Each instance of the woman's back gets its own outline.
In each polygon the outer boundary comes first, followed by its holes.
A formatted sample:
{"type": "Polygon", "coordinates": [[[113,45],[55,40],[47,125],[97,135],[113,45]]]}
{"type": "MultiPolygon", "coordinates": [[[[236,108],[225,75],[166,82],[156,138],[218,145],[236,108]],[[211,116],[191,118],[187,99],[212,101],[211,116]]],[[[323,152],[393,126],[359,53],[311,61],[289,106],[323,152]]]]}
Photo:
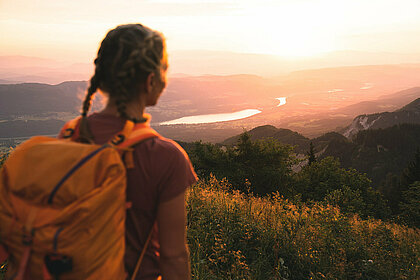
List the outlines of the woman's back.
{"type": "MultiPolygon", "coordinates": [[[[187,187],[196,182],[196,177],[189,160],[184,151],[174,141],[161,137],[155,137],[144,141],[134,146],[134,168],[127,170],[127,201],[132,202],[132,208],[127,212],[126,229],[126,254],[125,259],[127,272],[132,273],[140,253],[146,241],[149,232],[153,225],[152,237],[141,266],[137,279],[156,279],[160,273],[159,262],[159,230],[156,222],[158,207],[160,203],[169,201],[185,191],[187,187]]],[[[114,115],[101,113],[94,113],[88,117],[88,123],[96,144],[103,144],[107,142],[117,133],[122,130],[125,123],[123,119],[114,115]]]]}

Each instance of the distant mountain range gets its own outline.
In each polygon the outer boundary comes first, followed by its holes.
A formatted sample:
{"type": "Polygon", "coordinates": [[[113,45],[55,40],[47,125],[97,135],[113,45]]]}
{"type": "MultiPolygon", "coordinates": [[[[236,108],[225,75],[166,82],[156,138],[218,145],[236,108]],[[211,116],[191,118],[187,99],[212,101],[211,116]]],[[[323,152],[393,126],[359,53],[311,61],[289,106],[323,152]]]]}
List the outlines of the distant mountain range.
{"type": "Polygon", "coordinates": [[[420,97],[409,104],[393,112],[386,112],[371,114],[366,114],[357,116],[349,126],[341,131],[342,134],[347,137],[350,138],[357,134],[360,130],[374,129],[391,127],[391,126],[405,123],[420,124],[420,97]]]}
{"type": "Polygon", "coordinates": [[[35,57],[21,56],[0,56],[0,79],[4,81],[8,84],[13,83],[35,83],[58,84],[66,81],[85,80],[89,79],[93,72],[93,61],[88,63],[71,63],[58,61],[51,59],[47,59],[35,57]]]}
{"type": "MultiPolygon", "coordinates": [[[[200,108],[207,108],[205,112],[223,112],[233,105],[236,110],[247,107],[254,99],[269,100],[274,103],[270,107],[268,103],[259,116],[266,114],[264,118],[253,117],[241,120],[211,124],[189,125],[153,126],[164,136],[183,141],[193,141],[201,139],[205,141],[220,142],[224,145],[234,145],[244,127],[249,129],[250,139],[274,138],[285,144],[295,146],[296,153],[305,154],[309,149],[309,142],[314,143],[318,158],[329,156],[338,157],[344,167],[353,167],[368,174],[377,186],[383,180],[388,172],[398,172],[406,166],[407,161],[420,144],[420,87],[383,95],[377,98],[333,110],[328,114],[309,114],[294,106],[293,100],[278,108],[277,101],[267,98],[275,95],[271,92],[266,92],[264,86],[267,80],[257,76],[240,75],[240,76],[180,78],[168,88],[167,97],[156,107],[152,109],[154,118],[167,119],[175,118],[184,114],[201,114],[200,108]],[[289,125],[299,122],[311,124],[325,124],[318,127],[319,131],[325,131],[317,137],[310,137],[287,127],[277,128],[267,123],[277,119],[266,118],[271,115],[275,116],[276,109],[289,125]],[[352,124],[341,131],[352,138],[350,139],[336,132],[332,132],[334,117],[352,124]],[[376,113],[356,116],[351,123],[350,117],[363,110],[376,113]],[[206,88],[214,84],[213,94],[207,94],[206,88]],[[240,95],[244,92],[249,94],[248,99],[240,95]],[[259,122],[266,125],[249,127],[259,122]],[[382,112],[391,107],[392,112],[382,112]]],[[[0,138],[28,137],[39,134],[56,134],[65,121],[78,113],[87,86],[87,82],[66,82],[57,85],[33,84],[0,85],[0,138]]],[[[97,109],[101,107],[100,99],[93,105],[97,109]]]]}
{"type": "Polygon", "coordinates": [[[338,113],[355,116],[365,114],[369,114],[387,111],[393,111],[398,109],[412,101],[420,97],[420,87],[415,87],[400,91],[390,94],[382,95],[378,97],[374,100],[364,101],[344,107],[334,110],[338,113]]]}
{"type": "Polygon", "coordinates": [[[61,128],[65,123],[64,121],[56,119],[51,119],[49,120],[16,120],[10,121],[0,122],[0,138],[13,138],[28,137],[36,135],[57,135],[61,128]]]}
{"type": "MultiPolygon", "coordinates": [[[[193,50],[178,50],[169,52],[169,61],[170,65],[169,72],[170,76],[177,76],[181,74],[191,76],[214,75],[226,75],[249,74],[271,77],[287,74],[294,71],[308,69],[333,68],[347,66],[396,64],[411,63],[420,63],[420,53],[414,54],[404,54],[381,52],[376,53],[359,51],[346,50],[330,52],[311,57],[300,57],[290,58],[273,55],[245,53],[239,53],[223,51],[193,50]]],[[[0,56],[0,79],[17,83],[31,82],[55,84],[70,80],[88,80],[93,72],[93,57],[89,60],[78,63],[72,63],[43,58],[22,56],[0,56]]]]}
{"type": "Polygon", "coordinates": [[[51,112],[75,112],[79,111],[87,84],[86,82],[65,82],[57,85],[53,85],[33,83],[16,84],[4,85],[0,85],[0,117],[5,118],[9,118],[12,116],[17,116],[39,114],[43,114],[51,112]]]}
{"type": "MultiPolygon", "coordinates": [[[[420,82],[420,65],[402,65],[361,66],[304,70],[273,78],[264,78],[256,75],[206,76],[189,76],[181,75],[171,78],[167,88],[156,106],[147,108],[147,112],[152,114],[152,125],[165,136],[184,141],[200,140],[218,142],[248,129],[263,125],[272,125],[297,132],[306,137],[313,138],[330,131],[340,131],[349,126],[355,117],[362,114],[380,113],[386,111],[394,111],[411,101],[420,97],[420,82]],[[258,109],[261,113],[245,119],[209,124],[163,126],[159,123],[183,117],[207,114],[230,113],[246,109],[258,109]],[[277,98],[283,98],[287,102],[280,107],[277,98]]],[[[57,119],[65,120],[64,116],[78,114],[87,86],[85,81],[70,81],[54,85],[32,83],[0,85],[0,121],[27,120],[41,121],[54,118],[53,114],[63,114],[57,119]]],[[[97,101],[93,106],[98,110],[102,105],[97,101]]],[[[51,62],[36,62],[42,66],[51,62]]],[[[8,123],[11,132],[14,124],[8,123]]]]}
{"type": "MultiPolygon", "coordinates": [[[[348,131],[353,138],[356,135],[361,131],[375,129],[384,129],[392,127],[396,125],[409,124],[420,124],[420,98],[417,99],[397,110],[393,112],[385,112],[367,115],[361,115],[356,117],[353,121],[351,125],[343,130],[343,133],[333,132],[329,132],[315,138],[310,139],[297,132],[287,129],[281,128],[277,128],[271,125],[258,126],[246,132],[251,136],[251,140],[255,140],[267,138],[273,138],[284,144],[296,146],[296,152],[304,153],[308,151],[309,143],[313,142],[320,154],[324,153],[326,148],[331,142],[350,143],[348,131]]],[[[241,135],[236,135],[219,142],[223,145],[235,145],[238,141],[241,135]]]]}

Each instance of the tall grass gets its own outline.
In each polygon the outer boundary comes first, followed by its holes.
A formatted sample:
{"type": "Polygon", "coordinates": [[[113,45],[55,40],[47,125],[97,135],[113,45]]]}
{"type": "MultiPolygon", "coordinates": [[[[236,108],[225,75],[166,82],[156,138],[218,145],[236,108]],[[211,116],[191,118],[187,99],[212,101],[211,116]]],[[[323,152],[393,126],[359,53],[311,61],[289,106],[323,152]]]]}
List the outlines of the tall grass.
{"type": "Polygon", "coordinates": [[[193,279],[419,279],[420,235],[419,230],[377,220],[363,220],[356,216],[346,216],[337,208],[321,203],[309,206],[304,204],[295,204],[279,197],[269,198],[259,198],[230,191],[227,181],[218,181],[213,177],[207,182],[200,182],[190,189],[188,196],[188,239],[190,250],[193,279]]]}
{"type": "MultiPolygon", "coordinates": [[[[319,203],[310,206],[303,204],[295,204],[279,197],[259,198],[230,191],[228,182],[218,181],[213,177],[207,182],[201,181],[189,190],[187,207],[188,213],[188,240],[190,251],[192,273],[193,279],[323,279],[419,279],[420,239],[420,230],[374,220],[363,220],[356,216],[345,216],[338,208],[319,203]]],[[[7,267],[0,264],[0,280],[7,267]]]]}

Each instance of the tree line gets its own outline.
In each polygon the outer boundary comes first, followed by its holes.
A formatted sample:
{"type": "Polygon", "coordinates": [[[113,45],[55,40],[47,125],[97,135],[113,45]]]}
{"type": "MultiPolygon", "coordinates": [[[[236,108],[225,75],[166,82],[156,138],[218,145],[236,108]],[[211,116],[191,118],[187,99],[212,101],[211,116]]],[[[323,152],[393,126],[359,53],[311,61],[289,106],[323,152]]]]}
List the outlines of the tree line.
{"type": "Polygon", "coordinates": [[[373,188],[371,179],[365,174],[360,172],[353,168],[343,168],[338,158],[328,157],[320,159],[316,158],[313,145],[310,146],[305,159],[299,159],[295,156],[292,146],[283,144],[273,139],[265,139],[252,141],[249,134],[245,132],[240,136],[236,146],[223,146],[216,144],[204,143],[200,141],[185,146],[198,175],[203,179],[210,178],[211,174],[219,179],[226,178],[233,189],[259,196],[279,195],[296,203],[306,203],[323,202],[333,205],[339,206],[344,213],[357,214],[362,217],[373,217],[387,220],[392,219],[413,226],[419,226],[419,217],[420,159],[420,150],[417,151],[409,165],[405,168],[403,174],[397,178],[388,178],[393,186],[383,188],[379,190],[373,188]]]}

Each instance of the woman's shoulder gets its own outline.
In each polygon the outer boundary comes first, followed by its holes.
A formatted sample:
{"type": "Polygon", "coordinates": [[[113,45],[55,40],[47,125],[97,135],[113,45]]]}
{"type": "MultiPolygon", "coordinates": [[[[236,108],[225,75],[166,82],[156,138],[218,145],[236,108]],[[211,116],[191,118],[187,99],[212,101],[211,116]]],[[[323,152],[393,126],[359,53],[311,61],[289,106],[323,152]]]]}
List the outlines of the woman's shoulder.
{"type": "Polygon", "coordinates": [[[167,158],[165,159],[169,160],[186,159],[189,161],[188,155],[182,147],[175,141],[171,139],[161,136],[157,136],[159,137],[154,137],[136,145],[136,149],[139,149],[155,155],[155,156],[167,158]]]}
{"type": "Polygon", "coordinates": [[[159,193],[160,201],[168,201],[183,191],[197,181],[197,176],[187,154],[181,146],[173,140],[159,136],[147,140],[135,146],[136,153],[139,161],[143,167],[151,177],[155,179],[159,193]]]}
{"type": "MultiPolygon", "coordinates": [[[[185,159],[189,160],[188,156],[182,147],[178,143],[171,139],[159,135],[159,136],[144,140],[134,145],[134,149],[136,150],[138,155],[147,156],[161,159],[164,158],[168,160],[175,159],[173,160],[185,159]]],[[[106,143],[110,138],[121,130],[124,126],[124,120],[116,116],[102,113],[93,113],[88,118],[90,127],[96,140],[100,144],[106,143]]]]}

